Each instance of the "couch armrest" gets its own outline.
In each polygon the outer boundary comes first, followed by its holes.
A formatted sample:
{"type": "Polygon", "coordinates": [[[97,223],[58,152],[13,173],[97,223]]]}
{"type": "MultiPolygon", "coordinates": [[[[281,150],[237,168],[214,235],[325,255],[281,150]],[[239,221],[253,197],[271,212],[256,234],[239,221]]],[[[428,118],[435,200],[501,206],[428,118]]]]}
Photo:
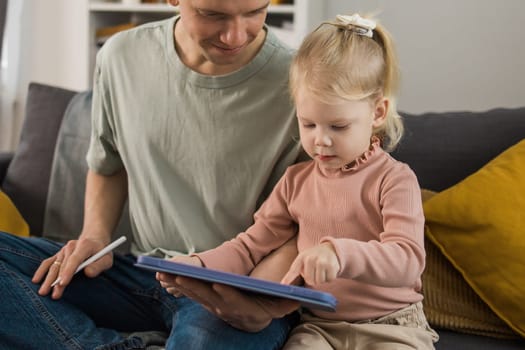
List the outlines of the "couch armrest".
{"type": "Polygon", "coordinates": [[[0,152],[0,185],[2,184],[3,180],[4,179],[7,172],[8,167],[14,155],[14,153],[10,152],[0,152]]]}

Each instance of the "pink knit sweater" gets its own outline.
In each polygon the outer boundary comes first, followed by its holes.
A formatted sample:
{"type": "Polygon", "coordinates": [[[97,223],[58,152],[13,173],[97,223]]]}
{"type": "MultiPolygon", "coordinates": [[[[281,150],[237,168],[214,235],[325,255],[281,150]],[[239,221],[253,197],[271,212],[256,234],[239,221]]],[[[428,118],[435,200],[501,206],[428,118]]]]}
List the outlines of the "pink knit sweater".
{"type": "Polygon", "coordinates": [[[206,267],[247,275],[262,258],[298,233],[298,251],[329,241],[334,245],[341,267],[337,279],[331,282],[307,287],[332,293],[338,300],[336,313],[311,310],[318,316],[329,319],[344,320],[352,322],[377,318],[421,300],[421,275],[425,264],[424,239],[424,219],[419,186],[415,174],[406,164],[397,161],[375,144],[368,152],[330,178],[322,174],[315,162],[311,161],[300,163],[289,167],[268,198],[255,215],[255,224],[235,238],[214,249],[198,254],[206,267]]]}

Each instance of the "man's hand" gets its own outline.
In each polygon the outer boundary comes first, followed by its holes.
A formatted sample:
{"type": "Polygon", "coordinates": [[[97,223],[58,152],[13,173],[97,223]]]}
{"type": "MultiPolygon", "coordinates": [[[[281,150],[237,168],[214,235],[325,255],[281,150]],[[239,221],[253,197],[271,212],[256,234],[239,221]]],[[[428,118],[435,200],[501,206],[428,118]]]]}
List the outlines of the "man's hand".
{"type": "MultiPolygon", "coordinates": [[[[100,175],[89,169],[86,179],[86,191],[85,196],[83,228],[79,239],[69,241],[54,255],[44,260],[33,275],[32,283],[42,283],[38,293],[43,296],[47,295],[52,291],[52,299],[59,299],[63,294],[64,290],[71,280],[76,270],[81,263],[104,248],[110,241],[113,230],[118,223],[127,194],[127,174],[124,168],[111,175],[100,175]],[[60,276],[60,283],[51,288],[51,284],[60,276]]],[[[95,277],[112,266],[113,262],[113,253],[108,253],[88,266],[84,270],[85,275],[89,277],[95,277]]]]}
{"type": "MultiPolygon", "coordinates": [[[[175,281],[176,275],[171,274],[163,272],[157,272],[156,278],[160,283],[161,287],[165,288],[168,293],[176,297],[180,297],[183,293],[179,289],[179,287],[175,281]]],[[[203,267],[203,263],[198,257],[194,256],[177,256],[168,260],[180,263],[202,267],[203,267]]]]}
{"type": "MultiPolygon", "coordinates": [[[[59,299],[63,294],[66,287],[70,282],[78,266],[88,258],[104,248],[109,242],[109,240],[101,239],[81,239],[77,240],[72,240],[68,242],[54,255],[44,260],[40,265],[33,276],[32,283],[42,283],[38,293],[43,296],[47,295],[52,291],[52,299],[59,299]],[[60,283],[51,288],[51,284],[60,276],[60,283]]],[[[84,273],[89,277],[95,277],[112,266],[113,262],[113,257],[112,253],[108,253],[85,268],[84,273]]]]}
{"type": "Polygon", "coordinates": [[[233,327],[248,332],[257,332],[268,326],[273,319],[282,317],[298,309],[300,305],[299,302],[286,299],[275,298],[259,296],[251,294],[246,294],[235,288],[220,284],[211,284],[187,277],[178,276],[174,278],[174,282],[182,293],[188,297],[199,303],[209,311],[228,323],[233,327]]]}
{"type": "MultiPolygon", "coordinates": [[[[280,318],[296,310],[300,306],[299,302],[285,299],[258,296],[253,294],[247,294],[235,288],[220,284],[211,284],[194,279],[165,273],[157,273],[157,278],[170,294],[179,296],[183,294],[199,303],[208,310],[234,327],[249,332],[256,332],[262,330],[275,318],[280,318]]],[[[297,255],[296,238],[294,237],[260,262],[251,273],[252,277],[269,280],[277,282],[281,279],[294,259],[297,255]]],[[[175,257],[171,260],[201,266],[202,262],[196,257],[183,257],[175,257]]]]}

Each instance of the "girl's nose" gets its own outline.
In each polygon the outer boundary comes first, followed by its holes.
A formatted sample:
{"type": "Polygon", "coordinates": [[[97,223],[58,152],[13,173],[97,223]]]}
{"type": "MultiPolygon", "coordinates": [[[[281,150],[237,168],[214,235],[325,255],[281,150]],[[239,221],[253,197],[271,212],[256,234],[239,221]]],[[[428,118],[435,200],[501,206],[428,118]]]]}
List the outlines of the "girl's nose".
{"type": "Polygon", "coordinates": [[[331,139],[327,133],[321,131],[316,134],[315,142],[316,146],[327,147],[332,145],[332,143],[331,139]]]}

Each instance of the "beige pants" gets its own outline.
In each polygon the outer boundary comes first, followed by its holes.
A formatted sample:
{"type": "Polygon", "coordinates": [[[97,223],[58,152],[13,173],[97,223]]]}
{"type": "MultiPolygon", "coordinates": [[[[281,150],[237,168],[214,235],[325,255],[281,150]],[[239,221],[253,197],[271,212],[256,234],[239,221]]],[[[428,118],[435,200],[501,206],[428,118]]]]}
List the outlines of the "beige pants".
{"type": "Polygon", "coordinates": [[[283,350],[308,349],[322,350],[327,349],[350,349],[354,350],[395,349],[415,349],[419,350],[434,349],[433,343],[438,341],[438,335],[429,325],[423,311],[422,303],[418,302],[379,319],[353,323],[323,319],[303,312],[301,323],[292,332],[283,350]]]}

